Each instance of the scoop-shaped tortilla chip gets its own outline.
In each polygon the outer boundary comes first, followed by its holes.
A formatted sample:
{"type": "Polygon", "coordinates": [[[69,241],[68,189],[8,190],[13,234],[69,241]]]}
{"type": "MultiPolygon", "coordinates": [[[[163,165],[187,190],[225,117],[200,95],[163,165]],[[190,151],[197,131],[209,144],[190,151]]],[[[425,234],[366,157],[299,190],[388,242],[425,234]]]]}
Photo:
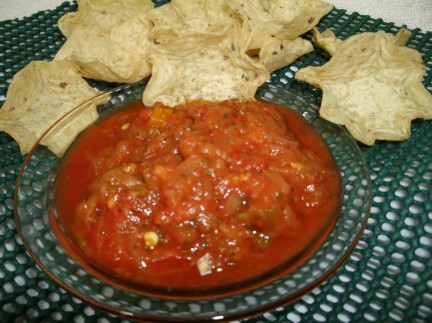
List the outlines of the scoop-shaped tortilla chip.
{"type": "Polygon", "coordinates": [[[238,16],[231,8],[226,5],[227,0],[173,0],[168,3],[151,11],[148,12],[147,16],[154,24],[156,29],[161,28],[174,30],[179,34],[192,34],[196,33],[219,34],[223,33],[227,26],[231,25],[233,20],[237,20],[238,16]]]}
{"type": "Polygon", "coordinates": [[[75,27],[72,33],[56,55],[54,60],[67,60],[79,66],[82,74],[85,77],[109,82],[128,83],[136,82],[150,76],[151,72],[151,66],[148,59],[149,57],[150,45],[147,36],[153,25],[149,20],[140,18],[131,18],[126,21],[108,29],[83,22],[75,27]]]}
{"type": "Polygon", "coordinates": [[[235,0],[226,2],[233,10],[239,14],[243,22],[242,31],[244,39],[244,48],[248,55],[256,59],[265,66],[270,73],[290,64],[299,57],[313,50],[312,44],[308,41],[299,37],[301,35],[310,30],[318,24],[319,20],[331,10],[333,6],[325,2],[318,0],[276,0],[272,1],[260,0],[235,0]]]}
{"type": "Polygon", "coordinates": [[[234,0],[227,3],[242,17],[244,22],[243,33],[247,37],[245,49],[251,51],[262,48],[264,43],[270,38],[274,37],[286,40],[292,40],[305,33],[317,25],[320,19],[332,10],[333,6],[330,4],[320,0],[275,0],[271,1],[265,0],[234,0]]]}
{"type": "Polygon", "coordinates": [[[155,44],[151,58],[153,65],[152,76],[143,94],[143,104],[150,106],[158,102],[162,103],[168,106],[173,106],[193,99],[224,100],[236,98],[242,100],[253,99],[257,88],[270,76],[263,65],[255,62],[239,48],[238,30],[233,26],[220,35],[199,34],[201,33],[181,35],[172,30],[158,30],[151,33],[155,44]]]}
{"type": "Polygon", "coordinates": [[[66,148],[79,132],[98,117],[96,106],[105,103],[109,100],[109,96],[102,95],[94,99],[90,100],[100,93],[91,88],[81,76],[76,65],[63,61],[55,62],[33,61],[14,76],[9,87],[6,100],[0,111],[0,129],[10,134],[17,142],[23,155],[29,152],[34,145],[50,126],[64,115],[82,103],[86,103],[87,108],[82,109],[78,118],[66,128],[58,128],[55,137],[50,135],[41,142],[60,157],[66,148]]]}
{"type": "Polygon", "coordinates": [[[313,42],[317,44],[320,47],[331,55],[332,55],[336,54],[342,45],[343,41],[337,38],[332,30],[330,29],[325,30],[323,33],[320,33],[318,29],[314,28],[313,42]]]}
{"type": "Polygon", "coordinates": [[[308,0],[304,1],[292,0],[276,0],[272,1],[256,0],[249,1],[241,0],[174,0],[169,3],[149,12],[148,17],[155,25],[155,29],[171,29],[182,35],[187,35],[199,33],[204,34],[221,34],[233,24],[237,24],[240,28],[237,32],[239,41],[238,46],[251,57],[266,67],[269,73],[289,64],[299,57],[312,50],[311,42],[297,37],[313,28],[325,14],[331,10],[332,6],[319,0],[308,0]]]}
{"type": "Polygon", "coordinates": [[[110,29],[132,18],[144,17],[146,12],[154,8],[154,3],[150,0],[78,0],[78,10],[75,12],[68,13],[61,17],[58,22],[59,30],[67,37],[69,38],[75,28],[83,24],[95,26],[104,29],[110,29]]]}
{"type": "Polygon", "coordinates": [[[313,50],[312,44],[308,41],[299,37],[292,40],[282,40],[274,37],[270,37],[264,41],[262,47],[259,51],[258,58],[258,62],[262,64],[266,67],[267,71],[272,72],[276,70],[286,66],[292,63],[299,57],[313,50]]]}
{"type": "Polygon", "coordinates": [[[367,145],[372,145],[377,140],[404,140],[410,137],[411,133],[410,126],[412,120],[417,118],[432,119],[432,96],[421,82],[425,71],[425,66],[419,53],[413,49],[404,46],[407,39],[407,31],[403,29],[395,36],[381,31],[374,33],[364,33],[353,36],[335,46],[335,51],[331,50],[333,56],[328,63],[320,67],[307,67],[300,70],[296,73],[296,78],[307,82],[323,89],[323,98],[319,114],[324,118],[338,124],[345,125],[354,138],[367,145]]]}

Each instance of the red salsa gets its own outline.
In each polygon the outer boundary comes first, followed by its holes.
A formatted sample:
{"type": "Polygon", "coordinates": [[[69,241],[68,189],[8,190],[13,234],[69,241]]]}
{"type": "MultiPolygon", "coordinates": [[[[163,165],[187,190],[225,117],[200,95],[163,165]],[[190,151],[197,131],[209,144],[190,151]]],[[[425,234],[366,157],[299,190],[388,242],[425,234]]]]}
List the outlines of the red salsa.
{"type": "Polygon", "coordinates": [[[328,147],[318,133],[300,116],[289,109],[266,103],[253,101],[240,103],[233,100],[221,102],[196,101],[170,109],[165,107],[146,108],[140,102],[124,108],[93,125],[78,137],[63,159],[58,175],[56,187],[56,206],[59,219],[64,231],[90,263],[113,276],[136,284],[165,289],[204,290],[233,284],[257,277],[296,258],[314,245],[328,231],[339,211],[341,190],[340,175],[328,147]]]}

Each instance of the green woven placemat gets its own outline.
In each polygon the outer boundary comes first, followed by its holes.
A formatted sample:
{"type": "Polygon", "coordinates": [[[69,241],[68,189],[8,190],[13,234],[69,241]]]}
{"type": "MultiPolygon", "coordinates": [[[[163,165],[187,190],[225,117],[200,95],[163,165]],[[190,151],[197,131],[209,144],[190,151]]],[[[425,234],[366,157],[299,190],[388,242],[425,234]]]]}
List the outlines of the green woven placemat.
{"type": "MultiPolygon", "coordinates": [[[[391,321],[414,322],[432,322],[432,121],[414,121],[412,128],[412,138],[402,143],[380,142],[372,147],[360,146],[369,165],[374,184],[373,201],[370,218],[363,236],[353,253],[331,279],[294,303],[245,322],[386,322],[391,321]]],[[[99,311],[71,296],[46,277],[27,254],[17,233],[13,216],[13,192],[17,176],[23,159],[15,142],[5,132],[0,135],[0,322],[119,322],[117,318],[99,311]]],[[[37,13],[28,18],[0,22],[0,106],[4,102],[8,85],[13,75],[32,60],[50,60],[61,46],[64,40],[56,25],[58,19],[67,12],[76,10],[76,4],[66,2],[55,10],[37,13]]],[[[383,30],[394,33],[399,29],[392,24],[354,13],[349,15],[343,10],[334,9],[318,26],[320,30],[332,28],[339,37],[346,38],[359,32],[383,30]]],[[[322,92],[318,89],[297,81],[292,77],[299,68],[309,65],[323,65],[330,57],[324,52],[317,49],[311,53],[302,57],[293,64],[272,74],[271,82],[296,91],[314,102],[320,103],[322,92]]],[[[428,71],[423,83],[432,92],[432,34],[415,29],[407,45],[421,52],[428,71]]],[[[98,84],[104,88],[108,84],[98,84]]],[[[160,4],[167,1],[154,1],[160,4]]]]}

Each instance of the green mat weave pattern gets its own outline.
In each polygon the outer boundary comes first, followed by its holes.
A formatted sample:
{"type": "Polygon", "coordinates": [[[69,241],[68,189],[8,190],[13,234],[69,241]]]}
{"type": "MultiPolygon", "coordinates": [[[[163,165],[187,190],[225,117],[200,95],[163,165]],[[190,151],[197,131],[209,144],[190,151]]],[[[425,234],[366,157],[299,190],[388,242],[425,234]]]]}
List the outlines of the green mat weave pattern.
{"type": "MultiPolygon", "coordinates": [[[[368,165],[374,185],[371,214],[363,236],[352,254],[328,281],[294,303],[258,317],[245,320],[253,323],[287,322],[432,322],[432,121],[416,120],[412,126],[412,138],[403,142],[379,142],[372,147],[360,146],[368,165]]],[[[98,310],[70,295],[45,276],[28,255],[17,233],[13,213],[13,191],[23,158],[16,143],[6,134],[0,131],[0,322],[121,322],[121,320],[98,310]]],[[[54,10],[37,13],[28,18],[0,22],[0,106],[3,105],[9,83],[13,75],[33,60],[51,60],[65,40],[57,27],[57,21],[65,13],[76,10],[76,3],[66,2],[54,10]]],[[[397,33],[399,26],[356,13],[348,15],[344,10],[334,9],[317,25],[320,30],[330,28],[343,39],[360,32],[383,30],[392,33],[397,33]]],[[[291,65],[272,74],[270,82],[295,91],[313,102],[321,103],[322,91],[293,78],[296,70],[309,65],[321,66],[330,59],[329,55],[317,48],[312,52],[302,57],[291,65]]],[[[427,73],[423,82],[432,93],[432,33],[415,29],[407,45],[419,51],[427,67],[427,73]]],[[[109,84],[97,84],[101,87],[109,87],[109,84]]],[[[154,1],[160,5],[167,1],[154,1]]],[[[310,39],[311,32],[304,36],[310,39]]]]}

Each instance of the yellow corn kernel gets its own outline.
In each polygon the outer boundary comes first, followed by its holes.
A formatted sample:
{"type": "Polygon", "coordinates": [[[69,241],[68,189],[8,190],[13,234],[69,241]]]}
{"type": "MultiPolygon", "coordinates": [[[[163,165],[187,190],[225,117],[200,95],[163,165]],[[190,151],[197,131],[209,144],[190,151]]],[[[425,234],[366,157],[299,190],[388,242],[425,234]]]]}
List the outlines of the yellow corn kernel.
{"type": "Polygon", "coordinates": [[[247,173],[242,173],[240,176],[240,181],[247,181],[249,178],[250,180],[251,174],[250,172],[245,172],[247,173]]]}
{"type": "Polygon", "coordinates": [[[125,130],[129,128],[130,124],[131,123],[126,123],[121,126],[121,130],[125,130]]]}
{"type": "Polygon", "coordinates": [[[291,162],[290,164],[292,168],[294,168],[298,170],[302,170],[304,167],[302,163],[295,162],[291,162]]]}
{"type": "Polygon", "coordinates": [[[113,209],[115,205],[115,201],[113,197],[112,197],[108,199],[107,203],[107,207],[111,210],[113,209]]]}
{"type": "Polygon", "coordinates": [[[157,245],[159,241],[159,237],[157,233],[154,231],[149,231],[144,233],[144,237],[146,245],[148,248],[152,248],[156,246],[157,245]]]}

